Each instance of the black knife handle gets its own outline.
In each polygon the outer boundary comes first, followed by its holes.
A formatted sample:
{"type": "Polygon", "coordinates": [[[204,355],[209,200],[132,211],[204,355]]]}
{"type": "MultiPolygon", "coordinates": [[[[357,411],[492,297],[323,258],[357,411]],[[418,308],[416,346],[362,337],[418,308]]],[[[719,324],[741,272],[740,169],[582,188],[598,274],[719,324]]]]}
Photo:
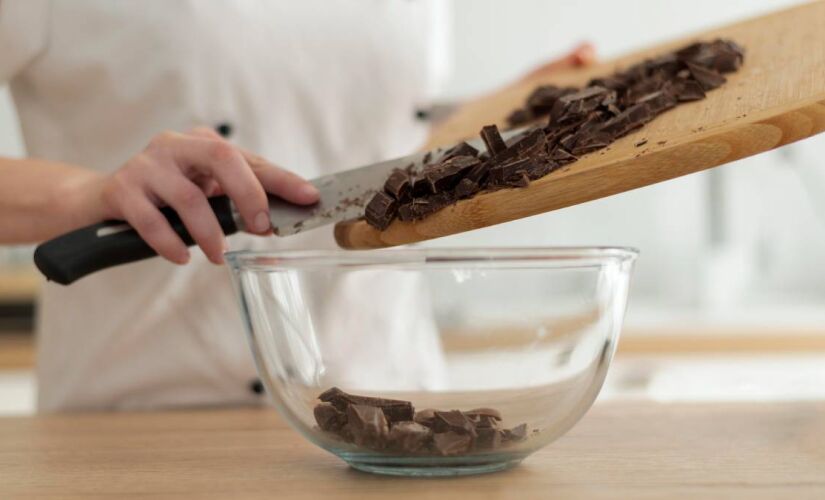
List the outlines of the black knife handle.
{"type": "MultiPolygon", "coordinates": [[[[73,231],[43,243],[36,248],[34,255],[34,263],[47,279],[63,285],[67,285],[85,276],[104,269],[149,258],[158,254],[139,236],[137,232],[122,221],[106,221],[73,231]]],[[[225,196],[217,196],[209,199],[209,203],[216,216],[225,235],[231,235],[238,231],[229,198],[225,196]]],[[[187,246],[192,246],[194,242],[177,213],[169,207],[159,209],[169,222],[175,233],[179,235],[187,246]]]]}

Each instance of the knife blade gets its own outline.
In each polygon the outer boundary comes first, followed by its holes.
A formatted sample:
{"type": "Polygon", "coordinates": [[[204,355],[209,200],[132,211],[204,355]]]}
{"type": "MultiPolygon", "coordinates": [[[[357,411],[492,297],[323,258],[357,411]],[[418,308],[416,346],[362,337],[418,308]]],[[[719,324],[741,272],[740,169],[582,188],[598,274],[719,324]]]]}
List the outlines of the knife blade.
{"type": "MultiPolygon", "coordinates": [[[[308,207],[295,205],[269,195],[270,220],[274,234],[284,237],[319,227],[363,216],[366,205],[374,193],[383,188],[384,183],[394,169],[411,167],[412,171],[420,171],[426,163],[437,158],[450,148],[439,148],[317,178],[309,181],[320,190],[320,202],[308,207]]],[[[43,275],[49,280],[61,284],[69,284],[85,276],[104,269],[153,257],[157,254],[137,233],[129,224],[123,221],[106,221],[79,229],[45,242],[35,249],[34,262],[43,275]]],[[[230,235],[243,230],[243,222],[229,198],[223,195],[208,199],[224,233],[230,235]]],[[[160,209],[172,228],[189,247],[195,242],[178,215],[169,206],[160,209]]],[[[481,138],[467,142],[478,149],[484,147],[481,138]]],[[[508,139],[524,129],[517,129],[501,135],[508,139]]]]}

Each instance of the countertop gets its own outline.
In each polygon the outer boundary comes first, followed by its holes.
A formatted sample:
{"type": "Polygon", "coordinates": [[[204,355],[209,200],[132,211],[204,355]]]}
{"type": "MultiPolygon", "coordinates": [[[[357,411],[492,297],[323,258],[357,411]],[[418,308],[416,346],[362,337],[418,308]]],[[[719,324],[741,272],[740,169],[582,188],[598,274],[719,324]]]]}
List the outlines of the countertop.
{"type": "Polygon", "coordinates": [[[771,403],[669,404],[638,401],[598,402],[571,432],[508,472],[456,479],[404,479],[373,476],[348,469],[341,461],[301,439],[272,409],[237,409],[147,413],[83,414],[0,419],[0,498],[83,498],[138,495],[197,498],[385,498],[672,498],[825,498],[825,402],[771,403]]]}

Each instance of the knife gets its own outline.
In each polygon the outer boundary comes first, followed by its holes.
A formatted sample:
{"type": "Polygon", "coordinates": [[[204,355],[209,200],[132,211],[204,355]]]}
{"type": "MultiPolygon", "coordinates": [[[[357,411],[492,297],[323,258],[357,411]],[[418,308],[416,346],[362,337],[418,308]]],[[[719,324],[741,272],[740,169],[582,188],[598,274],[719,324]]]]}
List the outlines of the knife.
{"type": "MultiPolygon", "coordinates": [[[[366,205],[374,193],[382,188],[386,180],[394,169],[411,167],[418,172],[425,163],[435,159],[448,148],[439,148],[432,151],[418,153],[321,177],[310,181],[320,192],[320,201],[311,206],[295,205],[269,195],[269,208],[272,230],[275,235],[284,237],[330,224],[363,217],[366,205]]],[[[110,220],[73,231],[39,245],[34,252],[34,262],[43,275],[50,281],[66,285],[97,271],[157,256],[156,252],[126,222],[110,220]]],[[[244,230],[243,222],[231,201],[226,195],[209,198],[210,205],[216,216],[225,235],[230,235],[244,230]]],[[[168,206],[160,209],[173,229],[189,247],[195,243],[178,215],[168,206]]],[[[483,147],[483,141],[478,139],[466,142],[479,149],[483,147]]],[[[506,139],[521,131],[520,129],[503,134],[506,139]]]]}

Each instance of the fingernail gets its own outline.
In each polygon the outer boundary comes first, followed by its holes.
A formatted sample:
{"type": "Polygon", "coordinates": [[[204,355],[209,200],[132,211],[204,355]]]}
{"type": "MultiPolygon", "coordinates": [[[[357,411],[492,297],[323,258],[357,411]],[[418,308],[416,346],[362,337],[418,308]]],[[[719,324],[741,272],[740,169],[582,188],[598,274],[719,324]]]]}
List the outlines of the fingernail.
{"type": "Polygon", "coordinates": [[[190,260],[191,255],[187,248],[179,256],[177,260],[177,263],[182,265],[187,264],[190,260]]]}
{"type": "Polygon", "coordinates": [[[316,197],[320,195],[319,191],[314,185],[310,184],[305,184],[301,187],[301,191],[308,197],[316,197]]]}
{"type": "Polygon", "coordinates": [[[267,212],[261,212],[255,216],[253,223],[253,229],[257,232],[261,233],[266,231],[271,228],[270,224],[269,215],[267,212]]]}

